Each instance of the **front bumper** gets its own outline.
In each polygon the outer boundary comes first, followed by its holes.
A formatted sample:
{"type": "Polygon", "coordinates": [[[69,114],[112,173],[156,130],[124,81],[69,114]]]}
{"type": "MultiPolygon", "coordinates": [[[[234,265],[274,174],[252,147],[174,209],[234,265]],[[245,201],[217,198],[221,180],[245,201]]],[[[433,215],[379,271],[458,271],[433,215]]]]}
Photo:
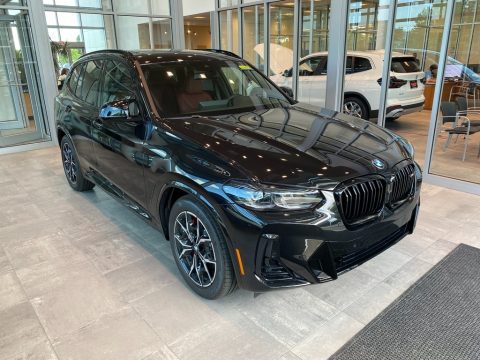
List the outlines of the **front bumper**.
{"type": "Polygon", "coordinates": [[[242,261],[243,274],[237,273],[237,279],[240,287],[253,291],[261,292],[277,288],[300,286],[334,280],[342,273],[355,267],[386,249],[407,235],[412,233],[415,227],[419,206],[421,179],[417,179],[415,191],[409,199],[396,209],[384,207],[381,214],[376,220],[353,229],[344,224],[333,200],[326,210],[299,214],[286,213],[264,214],[260,217],[234,204],[225,205],[224,210],[228,220],[227,233],[234,247],[240,254],[240,258],[233,256],[234,264],[238,269],[238,261],[242,261]]]}

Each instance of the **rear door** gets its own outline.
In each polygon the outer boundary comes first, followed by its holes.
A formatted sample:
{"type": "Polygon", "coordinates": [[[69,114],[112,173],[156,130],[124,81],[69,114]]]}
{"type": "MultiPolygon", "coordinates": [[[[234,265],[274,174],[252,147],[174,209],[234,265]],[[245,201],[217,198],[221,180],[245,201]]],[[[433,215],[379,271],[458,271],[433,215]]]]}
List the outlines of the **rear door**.
{"type": "MultiPolygon", "coordinates": [[[[94,147],[96,158],[96,170],[106,188],[125,200],[136,210],[145,204],[145,190],[143,172],[143,152],[145,128],[145,122],[122,120],[100,119],[98,110],[92,125],[92,136],[95,141],[94,147]]],[[[141,100],[135,79],[136,76],[131,67],[121,59],[107,59],[104,63],[102,88],[98,98],[100,107],[104,104],[118,100],[131,99],[141,100]]],[[[143,109],[139,110],[144,113],[143,109]]]]}
{"type": "Polygon", "coordinates": [[[403,100],[423,98],[424,85],[421,81],[424,77],[424,73],[420,68],[414,57],[410,56],[392,56],[391,73],[391,79],[389,91],[389,98],[397,98],[403,100]],[[395,83],[395,79],[398,79],[397,83],[395,83]]]}
{"type": "Polygon", "coordinates": [[[57,99],[59,105],[57,111],[59,112],[58,117],[63,119],[63,123],[72,139],[74,145],[80,162],[81,167],[87,171],[93,167],[95,162],[95,157],[93,153],[93,145],[91,137],[91,132],[92,120],[98,116],[98,108],[96,103],[102,64],[100,60],[91,60],[89,69],[86,71],[87,62],[83,62],[76,65],[72,70],[66,86],[57,99]]]}

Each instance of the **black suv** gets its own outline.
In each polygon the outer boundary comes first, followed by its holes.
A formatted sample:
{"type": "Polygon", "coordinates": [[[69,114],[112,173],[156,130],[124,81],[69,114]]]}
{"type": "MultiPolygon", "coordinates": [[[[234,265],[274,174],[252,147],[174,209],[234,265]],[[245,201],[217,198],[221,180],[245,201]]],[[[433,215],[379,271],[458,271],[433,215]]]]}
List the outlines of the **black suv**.
{"type": "Polygon", "coordinates": [[[405,139],[371,123],[336,112],[296,103],[250,64],[232,54],[208,51],[170,51],[130,52],[109,50],[96,52],[84,56],[75,63],[55,103],[58,137],[66,177],[73,190],[86,191],[98,185],[163,233],[170,242],[174,258],[185,281],[201,296],[213,299],[229,293],[237,286],[255,291],[317,283],[336,279],[339,274],[370,258],[413,231],[419,207],[421,171],[413,159],[413,148],[405,139]]]}

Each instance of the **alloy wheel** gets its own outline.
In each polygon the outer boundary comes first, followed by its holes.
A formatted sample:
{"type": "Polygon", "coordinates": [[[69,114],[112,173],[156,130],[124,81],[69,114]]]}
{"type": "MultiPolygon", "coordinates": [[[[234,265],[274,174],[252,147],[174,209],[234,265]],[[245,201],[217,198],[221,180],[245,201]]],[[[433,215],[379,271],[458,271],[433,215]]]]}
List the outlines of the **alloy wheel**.
{"type": "Polygon", "coordinates": [[[66,176],[72,183],[76,183],[77,181],[77,165],[76,163],[73,155],[73,151],[70,145],[66,142],[63,145],[62,149],[63,159],[63,164],[66,176]]]}
{"type": "Polygon", "coordinates": [[[175,253],[182,268],[192,281],[197,285],[201,287],[208,287],[214,282],[217,266],[213,244],[209,234],[205,226],[199,218],[191,212],[183,211],[176,217],[174,229],[175,253]]]}
{"type": "Polygon", "coordinates": [[[349,101],[344,104],[344,113],[355,117],[362,118],[363,114],[362,108],[361,107],[357,102],[353,101],[349,101]]]}

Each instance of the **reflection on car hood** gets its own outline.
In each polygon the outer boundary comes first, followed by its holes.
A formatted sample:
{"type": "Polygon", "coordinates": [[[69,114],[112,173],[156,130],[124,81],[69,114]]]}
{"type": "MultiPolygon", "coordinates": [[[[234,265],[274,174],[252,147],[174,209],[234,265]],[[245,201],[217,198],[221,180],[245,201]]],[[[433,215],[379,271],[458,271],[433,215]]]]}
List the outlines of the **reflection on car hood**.
{"type": "Polygon", "coordinates": [[[345,180],[364,175],[381,173],[408,157],[404,149],[389,132],[369,122],[339,113],[323,109],[319,113],[312,110],[317,109],[304,104],[299,104],[286,108],[279,108],[246,112],[229,115],[173,119],[171,123],[172,129],[200,145],[251,179],[265,183],[279,183],[292,185],[332,187],[345,180]],[[380,160],[384,167],[380,169],[374,166],[374,160],[380,160]]]}

